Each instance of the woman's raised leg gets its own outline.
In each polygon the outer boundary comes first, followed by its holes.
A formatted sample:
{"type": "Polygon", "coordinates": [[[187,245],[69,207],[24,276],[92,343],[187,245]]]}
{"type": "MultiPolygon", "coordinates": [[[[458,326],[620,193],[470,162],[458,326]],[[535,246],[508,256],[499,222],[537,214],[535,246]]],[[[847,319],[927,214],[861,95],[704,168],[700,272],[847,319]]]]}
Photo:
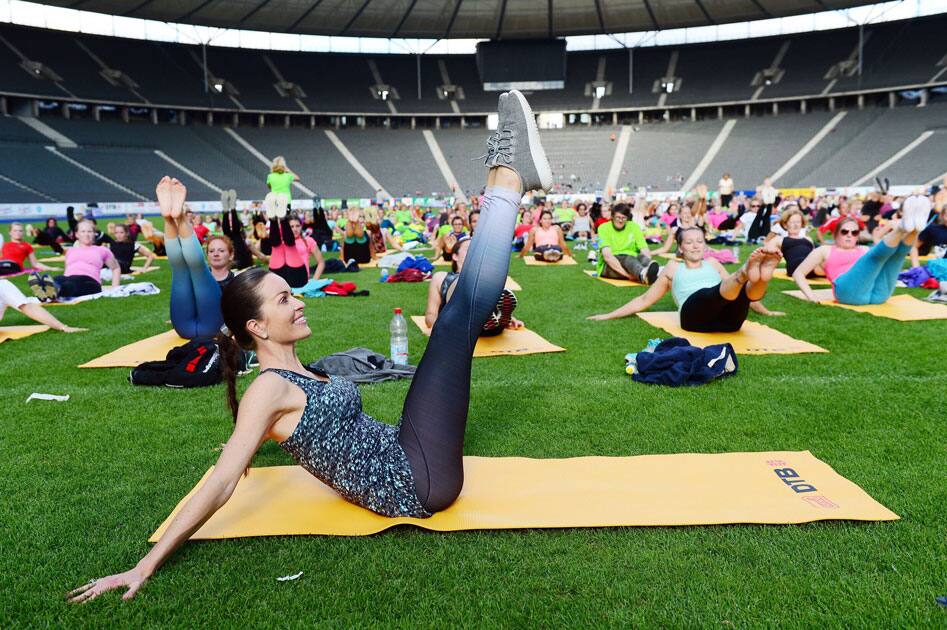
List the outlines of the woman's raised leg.
{"type": "Polygon", "coordinates": [[[914,242],[917,232],[904,230],[902,226],[897,226],[854,263],[851,268],[835,280],[834,287],[836,299],[842,304],[860,305],[884,302],[892,294],[896,277],[906,254],[914,242]],[[881,302],[873,301],[879,299],[884,290],[890,290],[881,302]],[[890,274],[895,268],[894,281],[890,281],[890,274]]]}
{"type": "Polygon", "coordinates": [[[444,509],[455,500],[463,485],[463,446],[469,402],[472,355],[483,324],[495,307],[507,275],[516,218],[523,190],[547,188],[551,185],[551,173],[536,130],[533,115],[524,97],[515,91],[500,97],[498,130],[488,141],[486,165],[491,167],[480,220],[453,295],[438,318],[407,395],[399,428],[398,440],[406,454],[412,470],[419,499],[427,510],[433,512],[444,509]]]}

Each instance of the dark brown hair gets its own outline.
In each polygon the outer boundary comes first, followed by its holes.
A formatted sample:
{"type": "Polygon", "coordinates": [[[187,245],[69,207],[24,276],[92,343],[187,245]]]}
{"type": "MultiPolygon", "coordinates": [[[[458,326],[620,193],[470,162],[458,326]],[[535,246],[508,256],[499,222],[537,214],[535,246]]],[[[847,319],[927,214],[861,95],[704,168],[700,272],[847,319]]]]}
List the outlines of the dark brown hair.
{"type": "Polygon", "coordinates": [[[251,268],[233,278],[223,291],[221,298],[221,309],[226,330],[222,329],[216,338],[221,352],[223,376],[227,385],[228,403],[235,422],[237,418],[239,404],[236,391],[236,380],[239,360],[243,350],[251,350],[255,344],[254,338],[246,328],[247,321],[261,318],[263,299],[258,290],[260,285],[269,272],[261,268],[251,268]]]}

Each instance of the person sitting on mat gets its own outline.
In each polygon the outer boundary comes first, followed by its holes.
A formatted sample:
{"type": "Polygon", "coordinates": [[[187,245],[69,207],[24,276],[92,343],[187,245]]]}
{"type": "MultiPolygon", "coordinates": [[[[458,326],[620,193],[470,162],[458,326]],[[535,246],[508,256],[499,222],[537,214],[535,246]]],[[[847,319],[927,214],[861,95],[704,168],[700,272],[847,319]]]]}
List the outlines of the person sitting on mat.
{"type": "Polygon", "coordinates": [[[629,220],[632,209],[626,204],[620,203],[611,208],[611,221],[598,226],[599,248],[600,255],[597,264],[598,273],[601,278],[624,279],[651,285],[658,278],[659,266],[657,262],[651,260],[651,255],[641,227],[629,220]]]}
{"type": "MultiPolygon", "coordinates": [[[[440,313],[452,295],[472,239],[468,236],[462,236],[456,243],[452,252],[452,272],[439,271],[433,274],[429,287],[425,316],[425,324],[432,329],[440,313]]],[[[512,316],[517,304],[517,297],[511,290],[504,288],[493,312],[485,322],[480,336],[497,336],[506,329],[515,329],[524,327],[523,322],[512,316]]]]}
{"type": "MultiPolygon", "coordinates": [[[[781,250],[783,256],[786,261],[786,274],[792,277],[798,267],[815,248],[814,242],[806,234],[807,219],[799,207],[793,204],[788,207],[781,215],[777,224],[787,235],[780,235],[772,231],[766,238],[766,243],[772,243],[781,250]]],[[[824,277],[825,273],[820,265],[808,274],[809,278],[824,277]]]]}
{"type": "Polygon", "coordinates": [[[527,236],[525,244],[519,254],[521,259],[531,252],[535,260],[552,263],[560,261],[564,255],[572,255],[566,243],[562,229],[557,225],[553,225],[553,213],[549,210],[542,210],[539,219],[539,223],[531,229],[527,236]]]}
{"type": "Polygon", "coordinates": [[[165,227],[165,247],[172,273],[170,304],[170,314],[172,326],[179,336],[186,339],[202,337],[212,337],[218,333],[223,321],[220,302],[221,290],[217,280],[209,268],[199,241],[194,233],[192,224],[185,214],[184,205],[187,189],[179,180],[164,176],[156,186],[156,195],[165,227]]]}
{"type": "Polygon", "coordinates": [[[764,295],[781,256],[779,249],[771,244],[755,250],[740,269],[731,274],[714,258],[704,258],[706,246],[703,231],[698,227],[680,228],[677,233],[678,247],[684,262],[670,261],[649,289],[623,306],[609,313],[590,316],[589,320],[607,320],[630,316],[648,309],[670,291],[679,310],[681,329],[693,332],[736,332],[741,328],[750,309],[764,315],[783,315],[783,313],[769,311],[760,302],[764,295]]]}
{"type": "Polygon", "coordinates": [[[903,215],[899,222],[891,222],[885,227],[889,230],[871,249],[857,244],[862,229],[856,218],[846,217],[837,222],[834,231],[835,241],[833,245],[824,245],[813,250],[797,268],[792,277],[807,300],[818,301],[806,279],[809,273],[821,266],[832,285],[835,298],[839,303],[851,305],[882,304],[893,295],[899,273],[906,257],[915,241],[919,231],[925,227],[929,210],[920,207],[917,211],[903,210],[903,215]]]}
{"type": "Polygon", "coordinates": [[[344,229],[344,236],[340,244],[340,259],[347,264],[349,260],[353,260],[358,264],[367,264],[376,258],[365,227],[365,221],[360,209],[352,207],[347,211],[344,229]]]}
{"type": "Polygon", "coordinates": [[[147,271],[152,265],[155,259],[155,255],[146,246],[133,240],[126,225],[124,224],[118,224],[114,226],[114,242],[109,245],[110,250],[118,263],[123,274],[131,273],[131,267],[135,255],[142,255],[145,259],[145,263],[142,268],[142,272],[147,271]]]}
{"type": "Polygon", "coordinates": [[[39,262],[36,258],[33,247],[24,240],[24,225],[18,222],[13,222],[10,226],[9,234],[10,240],[3,243],[0,249],[0,273],[6,275],[19,273],[27,268],[25,264],[28,259],[30,268],[37,270],[54,270],[56,269],[39,262]]]}
{"type": "Polygon", "coordinates": [[[476,342],[502,291],[507,275],[518,205],[524,191],[550,188],[552,174],[542,149],[533,114],[521,93],[514,91],[500,96],[498,128],[487,144],[488,173],[480,223],[470,245],[454,294],[441,312],[410,385],[398,427],[376,421],[363,412],[358,387],[346,380],[309,371],[297,356],[297,343],[313,334],[304,315],[305,303],[293,297],[285,279],[261,269],[251,269],[236,277],[224,291],[221,302],[227,329],[220,337],[229,400],[236,424],[211,474],[171,522],[161,538],[132,570],[87,583],[68,594],[72,602],[86,602],[109,590],[127,587],[124,598],[131,599],[156,570],[231,497],[241,477],[248,473],[253,456],[265,440],[272,439],[297,460],[302,467],[339,492],[343,499],[384,516],[426,518],[449,507],[456,500],[464,484],[463,450],[470,395],[472,356],[476,342]],[[262,370],[238,404],[234,374],[235,359],[240,348],[256,350],[262,370]]]}
{"type": "Polygon", "coordinates": [[[51,278],[47,273],[42,276],[35,272],[30,277],[29,284],[36,297],[43,301],[51,301],[67,298],[74,298],[102,292],[101,277],[101,270],[106,267],[111,270],[111,286],[116,289],[120,284],[121,278],[120,266],[107,246],[95,245],[95,227],[91,220],[85,219],[77,222],[75,234],[77,239],[74,245],[65,252],[65,269],[63,274],[51,278]]]}
{"type": "Polygon", "coordinates": [[[942,190],[938,194],[940,198],[934,201],[937,214],[935,221],[926,226],[919,234],[911,252],[911,267],[917,267],[920,263],[919,257],[942,251],[947,255],[947,191],[942,190]]]}
{"type": "Polygon", "coordinates": [[[295,245],[298,255],[303,261],[306,268],[308,279],[319,279],[325,268],[325,262],[318,245],[312,237],[304,235],[302,229],[302,223],[298,217],[292,216],[289,220],[289,225],[295,240],[295,245]],[[316,266],[310,267],[310,258],[313,258],[316,266]]]}
{"type": "Polygon", "coordinates": [[[68,238],[66,234],[58,224],[57,218],[49,217],[46,221],[44,227],[38,230],[34,230],[32,234],[34,244],[51,247],[57,254],[65,254],[61,243],[68,242],[68,238]]]}
{"type": "Polygon", "coordinates": [[[68,333],[83,332],[89,329],[68,326],[60,321],[34,300],[27,298],[13,283],[5,279],[0,279],[0,321],[7,307],[15,309],[31,319],[58,331],[68,333]]]}
{"type": "Polygon", "coordinates": [[[452,251],[454,246],[459,240],[463,236],[467,235],[466,224],[462,216],[455,214],[450,218],[448,230],[439,229],[434,244],[434,249],[433,260],[437,260],[441,256],[445,262],[451,262],[452,251]]]}

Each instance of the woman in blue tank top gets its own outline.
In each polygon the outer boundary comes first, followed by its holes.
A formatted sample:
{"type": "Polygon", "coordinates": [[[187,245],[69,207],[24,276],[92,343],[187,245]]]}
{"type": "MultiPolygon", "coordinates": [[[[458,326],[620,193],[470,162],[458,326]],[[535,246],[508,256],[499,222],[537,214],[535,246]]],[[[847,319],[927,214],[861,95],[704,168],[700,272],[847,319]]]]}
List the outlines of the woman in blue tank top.
{"type": "MultiPolygon", "coordinates": [[[[70,593],[70,600],[82,603],[112,589],[126,587],[125,599],[132,597],[162,563],[229,499],[260,445],[271,438],[298,461],[300,465],[351,502],[385,516],[426,517],[451,505],[463,488],[463,445],[470,395],[472,354],[484,324],[495,308],[506,279],[518,209],[524,190],[549,190],[553,177],[541,145],[532,111],[522,94],[515,90],[500,96],[497,130],[488,141],[485,164],[489,169],[480,218],[453,295],[440,313],[411,383],[397,427],[377,421],[363,412],[357,388],[347,381],[309,371],[296,355],[296,343],[313,334],[304,315],[304,303],[293,297],[285,279],[261,269],[251,269],[236,277],[222,293],[221,306],[225,327],[218,336],[235,428],[210,476],[177,514],[158,543],[131,570],[88,583],[70,593]],[[262,370],[238,404],[234,371],[240,349],[255,350],[262,370]]],[[[182,211],[184,187],[158,195],[162,213],[172,217],[182,211]]]]}
{"type": "Polygon", "coordinates": [[[685,331],[700,332],[733,332],[740,329],[750,309],[764,315],[780,315],[784,313],[768,311],[761,302],[773,273],[781,257],[780,249],[771,244],[755,250],[740,269],[731,274],[715,259],[703,259],[706,246],[702,229],[696,227],[680,228],[675,235],[683,262],[670,261],[647,291],[621,307],[609,313],[590,316],[590,320],[604,320],[625,317],[647,310],[670,291],[679,310],[681,326],[685,331]]]}

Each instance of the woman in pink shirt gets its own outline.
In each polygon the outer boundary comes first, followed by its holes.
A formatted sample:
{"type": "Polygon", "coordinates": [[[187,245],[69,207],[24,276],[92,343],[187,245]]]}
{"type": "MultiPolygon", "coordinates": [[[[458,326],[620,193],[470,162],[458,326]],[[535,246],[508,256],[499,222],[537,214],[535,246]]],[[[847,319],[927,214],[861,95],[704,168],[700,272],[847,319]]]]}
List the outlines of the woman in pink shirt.
{"type": "Polygon", "coordinates": [[[905,212],[899,223],[890,225],[887,234],[871,248],[857,245],[861,227],[857,219],[849,216],[839,220],[834,228],[835,244],[821,246],[812,251],[796,269],[792,277],[808,300],[817,301],[807,281],[807,275],[821,265],[832,284],[836,300],[840,303],[852,305],[881,304],[888,300],[894,292],[899,272],[919,232],[927,223],[927,211],[921,213],[905,212]]]}
{"type": "Polygon", "coordinates": [[[38,298],[44,301],[48,301],[65,298],[73,298],[102,292],[100,273],[105,266],[112,270],[112,288],[118,287],[121,279],[120,267],[108,247],[94,245],[95,237],[94,224],[88,220],[78,222],[76,229],[76,243],[65,252],[65,274],[51,279],[48,274],[41,277],[34,275],[30,282],[31,289],[38,298]]]}
{"type": "Polygon", "coordinates": [[[571,255],[571,252],[566,244],[563,233],[560,227],[552,224],[553,216],[551,211],[543,210],[540,215],[539,222],[528,234],[526,243],[520,253],[521,259],[531,250],[535,259],[546,262],[558,262],[566,254],[571,255]]]}
{"type": "Polygon", "coordinates": [[[320,250],[315,240],[309,236],[302,235],[302,224],[299,218],[294,216],[289,220],[289,225],[294,237],[296,250],[306,269],[307,276],[311,279],[319,279],[325,267],[325,263],[320,250]],[[311,269],[309,265],[310,256],[314,257],[316,262],[315,270],[310,274],[311,269]]]}

